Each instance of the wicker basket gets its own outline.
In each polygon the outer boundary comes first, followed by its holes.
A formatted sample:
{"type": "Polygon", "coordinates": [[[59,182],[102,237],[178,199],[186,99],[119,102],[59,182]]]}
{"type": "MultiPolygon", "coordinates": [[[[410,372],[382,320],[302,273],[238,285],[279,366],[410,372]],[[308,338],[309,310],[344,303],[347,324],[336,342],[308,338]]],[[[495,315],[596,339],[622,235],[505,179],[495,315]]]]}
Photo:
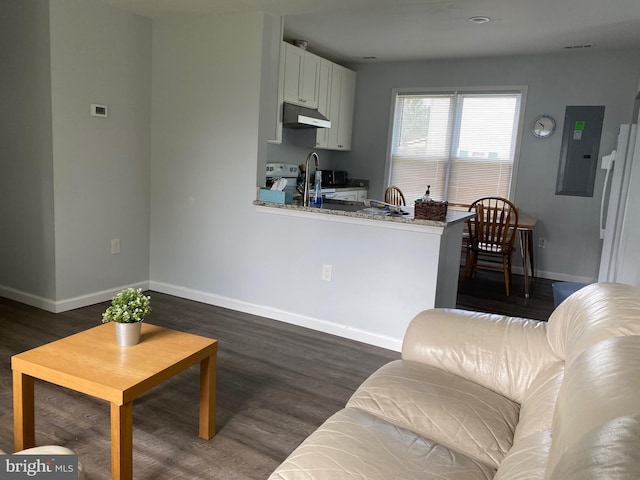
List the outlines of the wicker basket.
{"type": "Polygon", "coordinates": [[[445,221],[447,213],[448,202],[430,201],[415,201],[415,211],[414,218],[417,219],[422,220],[445,221]]]}

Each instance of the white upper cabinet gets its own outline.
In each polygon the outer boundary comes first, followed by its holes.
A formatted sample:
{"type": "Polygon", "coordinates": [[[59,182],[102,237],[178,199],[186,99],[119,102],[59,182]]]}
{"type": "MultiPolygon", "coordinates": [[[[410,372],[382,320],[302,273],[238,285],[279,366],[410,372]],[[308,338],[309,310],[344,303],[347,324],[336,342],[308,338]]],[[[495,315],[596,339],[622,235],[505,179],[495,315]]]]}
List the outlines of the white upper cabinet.
{"type": "Polygon", "coordinates": [[[314,109],[318,109],[318,101],[321,65],[321,57],[301,49],[284,41],[285,50],[284,81],[284,101],[314,109]]]}
{"type": "Polygon", "coordinates": [[[331,77],[328,94],[329,104],[327,116],[332,125],[330,129],[318,129],[316,141],[316,146],[320,148],[339,150],[351,150],[351,142],[355,96],[356,78],[356,73],[348,69],[337,64],[331,64],[331,77]]]}
{"type": "Polygon", "coordinates": [[[355,72],[293,45],[287,42],[282,42],[282,57],[284,64],[281,71],[284,79],[283,84],[283,98],[285,102],[316,109],[330,120],[332,125],[330,129],[318,128],[316,135],[316,147],[325,149],[346,150],[351,150],[351,142],[356,80],[355,72]]]}
{"type": "Polygon", "coordinates": [[[332,123],[335,118],[336,124],[334,128],[330,129],[329,136],[329,148],[341,150],[350,150],[351,146],[356,80],[356,73],[339,65],[334,65],[332,76],[332,86],[331,93],[332,97],[330,106],[332,123]],[[335,96],[339,96],[339,102],[335,101],[335,96]]]}
{"type": "MultiPolygon", "coordinates": [[[[328,118],[329,118],[330,89],[333,63],[325,59],[321,59],[318,101],[318,112],[328,118]]],[[[329,133],[330,129],[324,128],[318,128],[316,135],[316,147],[328,148],[329,133]]]]}

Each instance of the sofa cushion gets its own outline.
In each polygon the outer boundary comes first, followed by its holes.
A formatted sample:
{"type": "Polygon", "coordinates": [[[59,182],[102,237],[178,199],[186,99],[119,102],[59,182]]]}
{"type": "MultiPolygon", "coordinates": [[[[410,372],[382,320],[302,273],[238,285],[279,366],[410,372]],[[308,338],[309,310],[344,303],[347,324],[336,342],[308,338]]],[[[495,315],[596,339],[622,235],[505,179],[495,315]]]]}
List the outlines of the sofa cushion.
{"type": "Polygon", "coordinates": [[[396,425],[415,432],[445,446],[463,453],[478,461],[497,468],[511,446],[518,417],[519,408],[518,404],[484,387],[435,367],[405,360],[397,360],[382,367],[368,378],[356,391],[348,402],[347,407],[356,407],[396,425]]]}
{"type": "Polygon", "coordinates": [[[567,366],[559,393],[553,420],[553,442],[549,462],[550,472],[568,449],[580,441],[583,436],[599,425],[621,416],[640,415],[640,399],[638,395],[640,391],[640,335],[608,338],[593,346],[577,357],[571,366],[567,366]]]}
{"type": "Polygon", "coordinates": [[[628,285],[609,283],[596,283],[585,287],[570,296],[555,310],[549,318],[547,332],[548,341],[555,354],[561,359],[565,360],[567,367],[584,351],[591,346],[602,340],[613,337],[632,335],[640,335],[640,302],[638,296],[639,289],[628,285]]]}
{"type": "Polygon", "coordinates": [[[549,480],[638,480],[640,470],[640,416],[635,415],[617,418],[599,426],[584,436],[564,454],[549,476],[549,480]]]}
{"type": "Polygon", "coordinates": [[[423,438],[413,432],[391,424],[358,409],[346,408],[333,415],[317,430],[306,439],[276,470],[268,479],[273,480],[335,480],[360,478],[370,480],[387,480],[391,479],[418,480],[488,480],[494,476],[495,470],[434,442],[423,438]]]}

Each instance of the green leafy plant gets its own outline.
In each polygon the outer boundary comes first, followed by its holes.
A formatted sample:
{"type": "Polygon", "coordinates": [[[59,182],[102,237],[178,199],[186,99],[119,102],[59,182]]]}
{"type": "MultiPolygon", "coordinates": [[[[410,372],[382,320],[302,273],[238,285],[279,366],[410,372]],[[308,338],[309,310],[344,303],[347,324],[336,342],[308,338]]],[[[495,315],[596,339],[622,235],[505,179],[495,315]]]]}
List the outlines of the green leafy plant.
{"type": "Polygon", "coordinates": [[[112,298],[112,305],[106,309],[102,316],[102,322],[134,323],[143,321],[144,317],[151,312],[150,302],[151,298],[142,294],[141,289],[136,290],[131,288],[122,291],[112,298]]]}

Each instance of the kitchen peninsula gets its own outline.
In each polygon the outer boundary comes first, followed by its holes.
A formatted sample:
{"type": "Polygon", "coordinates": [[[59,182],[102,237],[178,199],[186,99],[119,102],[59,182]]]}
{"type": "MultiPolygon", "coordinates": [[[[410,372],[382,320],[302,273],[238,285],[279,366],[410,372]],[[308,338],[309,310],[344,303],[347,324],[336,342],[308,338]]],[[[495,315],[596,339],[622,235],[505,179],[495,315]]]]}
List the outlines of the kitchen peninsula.
{"type": "Polygon", "coordinates": [[[354,202],[325,202],[321,208],[314,208],[253,201],[258,213],[268,215],[269,230],[267,243],[274,246],[280,244],[290,252],[301,252],[292,260],[299,263],[301,287],[295,289],[307,300],[298,304],[307,309],[304,320],[292,322],[330,333],[400,351],[402,337],[411,318],[421,310],[437,307],[455,308],[456,302],[464,221],[472,215],[467,212],[448,210],[446,221],[414,220],[412,207],[403,207],[410,215],[380,215],[365,213],[363,204],[354,202]],[[288,232],[295,232],[292,238],[285,238],[288,232]],[[307,283],[310,291],[302,287],[307,283]]]}

